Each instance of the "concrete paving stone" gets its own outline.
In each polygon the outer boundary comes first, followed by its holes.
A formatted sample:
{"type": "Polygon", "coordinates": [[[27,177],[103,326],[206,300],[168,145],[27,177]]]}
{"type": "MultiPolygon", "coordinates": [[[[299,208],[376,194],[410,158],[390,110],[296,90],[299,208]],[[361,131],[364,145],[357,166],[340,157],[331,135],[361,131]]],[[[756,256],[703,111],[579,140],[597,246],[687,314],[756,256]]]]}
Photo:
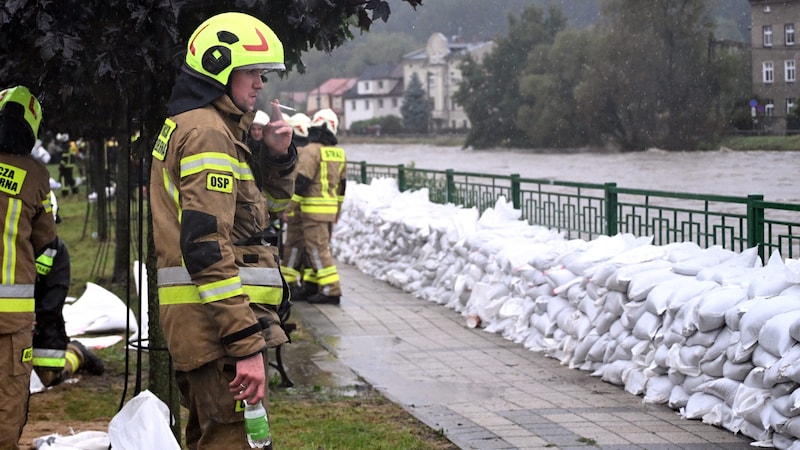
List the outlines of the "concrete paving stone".
{"type": "Polygon", "coordinates": [[[670,442],[665,439],[653,433],[643,432],[635,432],[633,433],[617,433],[621,436],[626,439],[633,443],[642,444],[667,444],[670,442]]]}
{"type": "Polygon", "coordinates": [[[503,439],[517,449],[526,449],[543,448],[552,449],[547,441],[535,436],[508,436],[510,437],[503,436],[503,439]]]}

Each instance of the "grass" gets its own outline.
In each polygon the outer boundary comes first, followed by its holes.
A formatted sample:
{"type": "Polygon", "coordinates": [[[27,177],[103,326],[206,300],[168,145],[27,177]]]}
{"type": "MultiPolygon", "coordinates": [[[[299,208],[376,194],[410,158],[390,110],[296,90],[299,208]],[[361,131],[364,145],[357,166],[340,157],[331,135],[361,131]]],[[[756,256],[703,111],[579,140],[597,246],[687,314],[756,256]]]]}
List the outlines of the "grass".
{"type": "MultiPolygon", "coordinates": [[[[357,395],[343,395],[341,389],[320,385],[297,386],[288,390],[275,387],[278,378],[274,377],[271,382],[269,405],[275,449],[333,450],[338,449],[418,449],[449,450],[458,449],[438,431],[433,430],[372,389],[361,390],[357,395]]],[[[106,373],[98,377],[79,373],[78,383],[64,383],[44,393],[31,396],[30,415],[21,442],[24,448],[34,438],[53,433],[67,434],[73,431],[98,430],[107,431],[107,425],[117,412],[124,392],[127,400],[132,396],[135,382],[136,354],[131,351],[127,356],[123,342],[97,352],[106,365],[106,373]]],[[[63,197],[57,192],[62,221],[58,226],[58,233],[67,244],[71,258],[72,280],[70,295],[79,298],[89,281],[99,284],[124,299],[124,287],[111,285],[110,279],[114,252],[113,238],[110,243],[102,243],[91,236],[94,226],[94,211],[86,203],[86,187],[82,185],[80,195],[63,197]]],[[[292,350],[301,346],[311,346],[304,354],[311,354],[324,349],[299,322],[298,329],[292,336],[292,350]]],[[[284,362],[291,377],[294,351],[284,351],[284,362]]],[[[143,389],[147,389],[147,354],[143,358],[143,389]]],[[[55,166],[50,165],[51,173],[56,173],[55,166]]],[[[182,423],[186,423],[184,410],[182,423]]]]}

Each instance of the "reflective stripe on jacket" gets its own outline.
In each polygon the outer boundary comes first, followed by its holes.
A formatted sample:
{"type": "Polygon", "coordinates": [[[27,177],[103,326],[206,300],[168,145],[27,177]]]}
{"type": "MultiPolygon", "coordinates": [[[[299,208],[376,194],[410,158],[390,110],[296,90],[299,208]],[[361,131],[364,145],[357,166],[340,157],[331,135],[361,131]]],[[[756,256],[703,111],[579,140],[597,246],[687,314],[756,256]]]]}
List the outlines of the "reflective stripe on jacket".
{"type": "Polygon", "coordinates": [[[0,334],[13,333],[25,327],[31,327],[34,319],[34,285],[37,275],[35,259],[56,237],[55,225],[50,198],[49,173],[44,165],[32,156],[0,153],[0,242],[0,317],[0,334]]]}
{"type": "MultiPolygon", "coordinates": [[[[298,171],[295,193],[292,198],[292,203],[297,204],[304,217],[313,220],[331,222],[335,220],[344,197],[344,190],[346,174],[346,158],[344,149],[338,147],[324,146],[319,143],[312,143],[305,147],[298,149],[298,171]]],[[[298,206],[290,205],[288,209],[290,213],[296,210],[298,206]]]]}

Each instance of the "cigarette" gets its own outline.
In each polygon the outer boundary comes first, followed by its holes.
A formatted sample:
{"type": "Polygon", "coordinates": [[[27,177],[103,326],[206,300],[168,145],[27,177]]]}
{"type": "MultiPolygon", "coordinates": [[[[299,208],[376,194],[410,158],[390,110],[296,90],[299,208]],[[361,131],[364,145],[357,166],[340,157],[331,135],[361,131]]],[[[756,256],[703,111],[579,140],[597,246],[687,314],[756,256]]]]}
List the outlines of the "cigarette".
{"type": "Polygon", "coordinates": [[[278,104],[279,108],[280,108],[287,111],[295,112],[297,110],[291,107],[280,104],[278,104]]]}

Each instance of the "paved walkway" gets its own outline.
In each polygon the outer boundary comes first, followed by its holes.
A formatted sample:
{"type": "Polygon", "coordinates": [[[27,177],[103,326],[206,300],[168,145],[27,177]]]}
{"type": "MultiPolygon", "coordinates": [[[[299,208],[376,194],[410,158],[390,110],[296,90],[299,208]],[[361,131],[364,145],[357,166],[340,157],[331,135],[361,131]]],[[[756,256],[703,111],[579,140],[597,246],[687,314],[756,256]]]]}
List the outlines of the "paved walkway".
{"type": "Polygon", "coordinates": [[[644,404],[641,397],[627,393],[622,387],[606,383],[586,372],[562,366],[558,361],[527,349],[498,335],[466,327],[464,317],[449,308],[413,296],[362,273],[353,266],[338,264],[344,291],[341,306],[295,303],[305,324],[341,362],[391,400],[434,429],[443,431],[452,442],[464,449],[577,449],[598,448],[610,450],[649,449],[749,449],[752,439],[694,420],[687,420],[665,405],[644,404]]]}

